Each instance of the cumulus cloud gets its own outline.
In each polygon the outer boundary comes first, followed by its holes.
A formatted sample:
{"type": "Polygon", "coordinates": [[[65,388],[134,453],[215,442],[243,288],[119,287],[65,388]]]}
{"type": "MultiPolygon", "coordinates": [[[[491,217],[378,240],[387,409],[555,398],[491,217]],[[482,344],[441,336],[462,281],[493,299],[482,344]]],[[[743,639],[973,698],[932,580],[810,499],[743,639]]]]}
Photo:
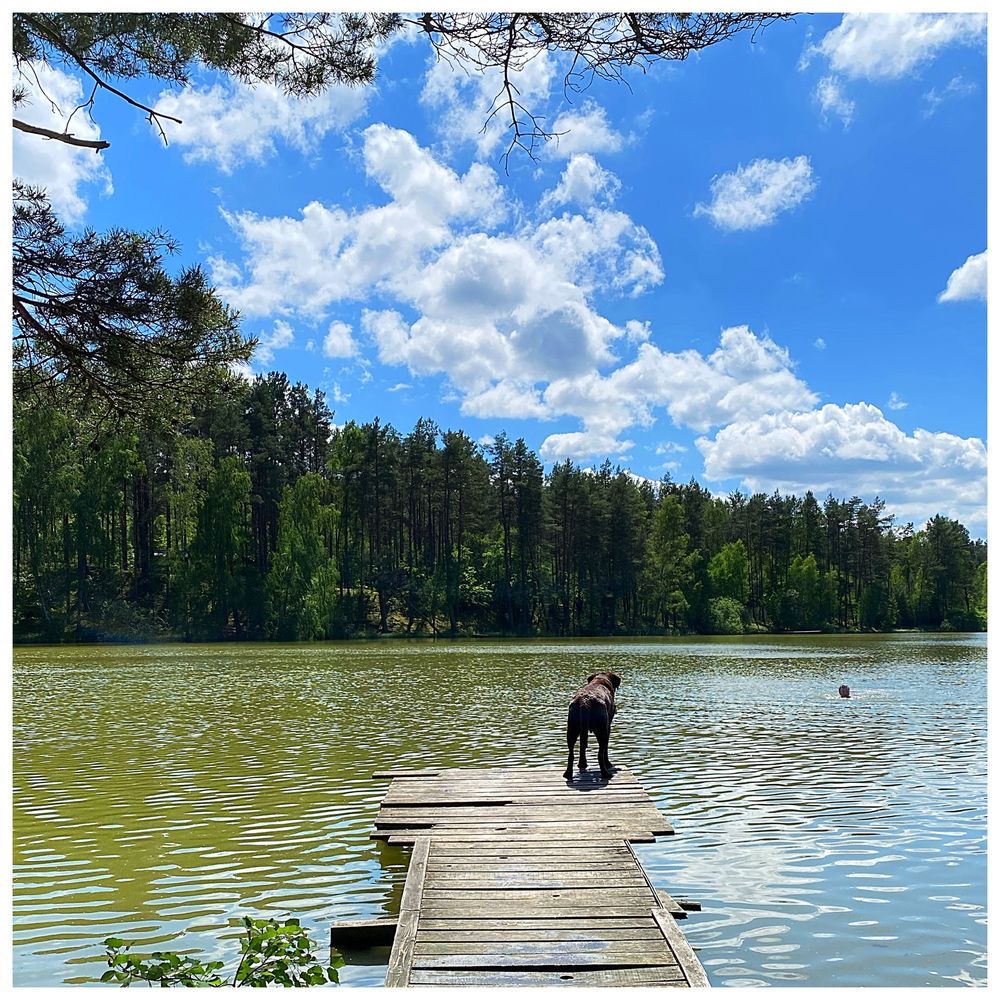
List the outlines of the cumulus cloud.
{"type": "Polygon", "coordinates": [[[352,336],[352,329],[350,325],[341,321],[334,321],[330,325],[323,342],[323,352],[325,356],[333,358],[351,357],[357,353],[357,345],[352,336]]]}
{"type": "Polygon", "coordinates": [[[630,426],[652,426],[657,408],[665,408],[674,423],[702,432],[737,419],[748,419],[774,409],[800,410],[812,407],[819,399],[794,373],[788,352],[768,337],[755,335],[746,325],[722,330],[718,348],[706,357],[693,350],[671,354],[648,342],[639,345],[635,359],[605,375],[593,370],[580,376],[553,380],[544,393],[544,403],[554,415],[577,415],[586,426],[583,432],[553,435],[542,444],[542,455],[583,458],[626,449],[627,443],[617,437],[630,426]]]}
{"type": "Polygon", "coordinates": [[[583,153],[618,152],[623,146],[625,141],[622,135],[611,125],[603,108],[592,101],[587,100],[579,110],[563,111],[556,119],[552,127],[555,137],[545,149],[550,155],[568,157],[583,153]]]}
{"type": "MultiPolygon", "coordinates": [[[[986,35],[986,15],[978,13],[856,13],[844,15],[840,24],[804,52],[799,68],[805,69],[815,55],[827,60],[828,72],[817,84],[814,94],[824,119],[835,113],[847,128],[854,116],[855,104],[844,93],[844,80],[892,81],[912,74],[950,45],[983,45],[986,35]]],[[[956,76],[940,93],[933,88],[924,95],[924,117],[933,115],[944,99],[975,90],[956,76]]]]}
{"type": "Polygon", "coordinates": [[[903,400],[896,391],[892,391],[886,405],[890,410],[900,410],[905,408],[909,405],[907,401],[903,400]]]}
{"type": "Polygon", "coordinates": [[[573,155],[568,162],[557,186],[544,194],[541,200],[541,208],[574,203],[586,209],[599,201],[606,204],[612,202],[620,189],[620,182],[614,174],[602,168],[592,156],[585,153],[573,155]]]}
{"type": "Polygon", "coordinates": [[[408,133],[375,124],[365,131],[364,164],[367,173],[390,196],[388,203],[354,212],[312,201],[302,209],[299,218],[259,216],[250,212],[223,214],[243,246],[247,263],[241,267],[220,256],[209,259],[214,281],[221,295],[248,316],[298,312],[319,319],[334,302],[362,297],[384,282],[404,287],[427,253],[452,241],[452,227],[473,218],[479,227],[488,229],[502,218],[505,202],[494,171],[476,163],[461,177],[420,148],[408,133]]]}
{"type": "Polygon", "coordinates": [[[954,270],[948,279],[946,287],[938,296],[938,302],[944,302],[977,299],[987,301],[987,250],[981,253],[970,255],[962,265],[954,270]]]}
{"type": "Polygon", "coordinates": [[[795,208],[815,190],[816,184],[808,157],[801,155],[795,158],[778,160],[759,159],[738,167],[735,171],[717,176],[711,182],[712,202],[707,205],[699,203],[694,210],[695,215],[707,215],[717,227],[729,230],[749,230],[772,224],[779,214],[795,208]]]}
{"type": "MultiPolygon", "coordinates": [[[[112,193],[111,176],[100,154],[91,149],[73,146],[13,130],[13,175],[34,186],[44,188],[56,213],[68,224],[78,224],[84,219],[87,207],[85,186],[97,184],[105,196],[112,193]]],[[[81,83],[74,77],[40,61],[35,67],[37,76],[19,78],[15,72],[14,84],[27,91],[27,101],[18,106],[15,116],[27,123],[59,132],[68,131],[79,139],[96,140],[101,138],[100,128],[84,110],[73,113],[85,100],[81,83]]]]}
{"type": "MultiPolygon", "coordinates": [[[[432,58],[421,93],[420,101],[433,110],[446,148],[472,143],[480,158],[494,155],[510,141],[509,118],[501,114],[491,115],[499,100],[503,100],[503,83],[501,71],[495,67],[482,72],[468,73],[444,60],[432,58]]],[[[543,50],[510,76],[520,103],[541,115],[545,113],[556,68],[549,53],[543,50]]]]}
{"type": "Polygon", "coordinates": [[[834,76],[825,76],[818,82],[814,92],[814,97],[820,108],[824,122],[832,115],[837,116],[845,129],[849,127],[853,120],[855,105],[845,94],[840,80],[834,76]]]}
{"type": "Polygon", "coordinates": [[[523,419],[550,419],[552,415],[542,401],[538,390],[534,385],[523,382],[517,379],[507,378],[477,393],[465,397],[461,405],[461,412],[469,416],[523,419]]]}
{"type": "Polygon", "coordinates": [[[170,144],[181,148],[186,162],[210,162],[229,175],[245,161],[263,162],[275,154],[278,140],[306,153],[313,152],[326,133],[342,129],[361,115],[367,105],[369,89],[334,85],[315,96],[301,99],[285,95],[277,86],[266,84],[250,86],[234,80],[202,88],[186,87],[179,91],[164,91],[160,95],[154,110],[181,119],[181,124],[164,122],[170,144]]]}
{"type": "Polygon", "coordinates": [[[944,48],[954,44],[978,44],[986,40],[986,13],[846,13],[840,24],[824,36],[817,45],[810,48],[807,55],[819,54],[827,59],[832,70],[849,78],[861,78],[872,80],[900,78],[932,59],[944,48]]]}
{"type": "Polygon", "coordinates": [[[739,478],[748,489],[801,493],[811,489],[816,495],[853,493],[863,497],[881,496],[901,520],[919,522],[940,512],[972,525],[985,527],[987,454],[982,440],[917,429],[911,436],[887,419],[877,407],[863,402],[843,405],[828,404],[809,412],[769,412],[752,419],[740,419],[721,429],[712,440],[704,436],[695,441],[705,460],[705,475],[711,480],[739,478]]]}
{"type": "MultiPolygon", "coordinates": [[[[606,319],[593,305],[598,292],[634,297],[664,279],[659,251],[649,234],[623,213],[593,206],[583,214],[568,211],[535,225],[525,220],[508,232],[493,232],[509,212],[493,170],[476,163],[461,177],[440,163],[406,133],[379,124],[365,132],[364,161],[367,174],[384,189],[386,203],[353,211],[313,202],[297,218],[264,218],[247,213],[227,216],[244,249],[247,260],[238,265],[224,259],[212,259],[213,275],[221,294],[247,315],[299,315],[316,323],[337,303],[380,295],[399,307],[363,311],[360,325],[383,363],[405,366],[415,375],[445,374],[471,413],[508,415],[520,407],[539,412],[535,384],[576,376],[616,361],[615,344],[648,338],[648,327],[635,320],[620,327],[606,319]]],[[[350,342],[340,328],[335,341],[346,351],[350,342]]]]}
{"type": "Polygon", "coordinates": [[[270,334],[259,335],[258,342],[253,359],[263,365],[269,365],[273,362],[276,351],[289,346],[294,342],[294,336],[291,326],[283,320],[277,320],[270,334]]]}

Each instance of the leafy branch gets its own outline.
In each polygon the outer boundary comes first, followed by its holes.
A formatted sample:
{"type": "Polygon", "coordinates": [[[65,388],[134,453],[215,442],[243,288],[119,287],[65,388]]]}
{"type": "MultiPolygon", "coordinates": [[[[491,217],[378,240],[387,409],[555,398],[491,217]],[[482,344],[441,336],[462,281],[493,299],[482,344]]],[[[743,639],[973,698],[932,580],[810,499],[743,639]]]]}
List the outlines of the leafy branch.
{"type": "Polygon", "coordinates": [[[182,956],[172,952],[153,952],[147,960],[130,953],[131,944],[120,938],[108,938],[103,942],[107,950],[108,970],[101,976],[101,982],[130,986],[133,982],[144,982],[150,985],[196,987],[245,986],[258,987],[269,986],[300,987],[339,982],[338,969],[344,964],[343,957],[331,953],[331,963],[325,967],[314,956],[315,946],[296,918],[284,920],[244,918],[245,935],[241,940],[241,958],[231,978],[224,978],[219,972],[225,967],[222,961],[203,962],[195,956],[182,956]]]}

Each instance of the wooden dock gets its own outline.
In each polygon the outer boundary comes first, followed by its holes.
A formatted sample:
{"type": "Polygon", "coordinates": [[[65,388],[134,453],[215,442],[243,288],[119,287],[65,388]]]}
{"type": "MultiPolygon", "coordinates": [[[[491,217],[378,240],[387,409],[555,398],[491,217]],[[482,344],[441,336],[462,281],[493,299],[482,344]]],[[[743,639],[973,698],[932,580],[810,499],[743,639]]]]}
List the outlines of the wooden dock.
{"type": "Polygon", "coordinates": [[[379,772],[375,778],[393,778],[375,821],[373,837],[413,846],[386,978],[386,986],[709,986],[705,972],[675,921],[685,910],[654,887],[629,845],[674,832],[630,771],[621,769],[607,782],[596,772],[582,772],[568,783],[555,767],[379,772]]]}

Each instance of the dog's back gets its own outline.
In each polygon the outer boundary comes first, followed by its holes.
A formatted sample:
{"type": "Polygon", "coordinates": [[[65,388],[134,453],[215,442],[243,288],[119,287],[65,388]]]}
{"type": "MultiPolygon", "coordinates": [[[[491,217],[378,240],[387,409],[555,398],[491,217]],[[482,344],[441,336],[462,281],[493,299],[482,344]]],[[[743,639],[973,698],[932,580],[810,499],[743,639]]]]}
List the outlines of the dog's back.
{"type": "Polygon", "coordinates": [[[584,731],[596,732],[595,725],[602,727],[609,724],[615,713],[615,692],[613,684],[605,674],[597,674],[593,680],[575,693],[569,707],[568,725],[578,733],[584,731]]]}

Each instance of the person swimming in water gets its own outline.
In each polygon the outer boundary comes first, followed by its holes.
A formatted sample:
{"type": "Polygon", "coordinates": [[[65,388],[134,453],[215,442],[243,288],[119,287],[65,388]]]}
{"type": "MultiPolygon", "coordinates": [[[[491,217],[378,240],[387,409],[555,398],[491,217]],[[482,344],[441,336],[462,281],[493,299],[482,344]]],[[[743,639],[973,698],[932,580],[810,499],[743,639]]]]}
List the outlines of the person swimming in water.
{"type": "Polygon", "coordinates": [[[839,694],[841,698],[851,698],[849,686],[845,684],[841,684],[839,688],[839,694]]]}

